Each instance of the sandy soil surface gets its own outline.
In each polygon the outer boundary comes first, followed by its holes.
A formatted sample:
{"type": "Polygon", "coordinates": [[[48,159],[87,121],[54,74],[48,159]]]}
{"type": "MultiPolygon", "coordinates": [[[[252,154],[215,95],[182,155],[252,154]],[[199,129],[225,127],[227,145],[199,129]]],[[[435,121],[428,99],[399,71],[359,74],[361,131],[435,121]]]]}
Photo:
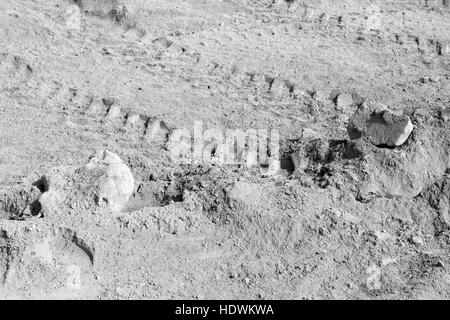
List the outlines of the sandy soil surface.
{"type": "Polygon", "coordinates": [[[340,0],[0,0],[0,298],[119,299],[450,299],[450,157],[450,3],[445,0],[340,0]],[[193,130],[197,120],[206,128],[279,130],[281,169],[268,172],[267,163],[255,165],[208,162],[192,165],[173,158],[173,133],[180,129],[193,130]],[[386,108],[412,122],[413,130],[398,147],[375,142],[367,136],[349,137],[353,114],[362,108],[386,108]]]}

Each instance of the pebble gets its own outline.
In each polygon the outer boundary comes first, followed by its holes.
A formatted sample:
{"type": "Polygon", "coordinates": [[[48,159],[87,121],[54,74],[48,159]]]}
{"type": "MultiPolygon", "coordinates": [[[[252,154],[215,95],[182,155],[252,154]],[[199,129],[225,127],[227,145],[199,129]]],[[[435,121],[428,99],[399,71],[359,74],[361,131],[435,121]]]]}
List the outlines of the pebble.
{"type": "Polygon", "coordinates": [[[110,107],[115,103],[115,99],[113,98],[105,97],[107,98],[103,98],[102,101],[105,106],[110,107]]]}
{"type": "Polygon", "coordinates": [[[414,244],[421,246],[425,245],[424,244],[423,239],[419,236],[412,236],[411,238],[411,242],[414,244]]]}
{"type": "Polygon", "coordinates": [[[429,78],[430,82],[436,83],[440,81],[440,77],[438,76],[432,76],[429,78]]]}
{"type": "Polygon", "coordinates": [[[336,104],[336,108],[339,110],[344,110],[352,106],[354,102],[351,94],[341,94],[337,97],[336,104]]]}

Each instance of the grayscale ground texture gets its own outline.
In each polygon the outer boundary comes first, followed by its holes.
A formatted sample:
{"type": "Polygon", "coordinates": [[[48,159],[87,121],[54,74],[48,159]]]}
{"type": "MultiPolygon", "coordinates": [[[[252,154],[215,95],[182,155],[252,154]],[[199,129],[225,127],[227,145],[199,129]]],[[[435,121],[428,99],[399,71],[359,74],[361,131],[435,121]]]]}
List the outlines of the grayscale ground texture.
{"type": "Polygon", "coordinates": [[[0,0],[0,299],[396,299],[450,299],[450,1],[439,0],[0,0]],[[217,144],[209,150],[212,160],[193,164],[174,158],[178,146],[191,140],[177,140],[178,129],[192,130],[199,121],[204,129],[238,130],[259,129],[280,133],[278,160],[273,151],[268,160],[252,162],[249,147],[233,150],[242,160],[232,164],[213,160],[221,154],[217,144]]]}

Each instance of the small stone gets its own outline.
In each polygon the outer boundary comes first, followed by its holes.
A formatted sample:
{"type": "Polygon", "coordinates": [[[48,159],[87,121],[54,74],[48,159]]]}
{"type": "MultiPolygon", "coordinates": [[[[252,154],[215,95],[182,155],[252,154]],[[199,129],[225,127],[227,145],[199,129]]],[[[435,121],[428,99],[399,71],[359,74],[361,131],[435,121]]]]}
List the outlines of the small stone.
{"type": "Polygon", "coordinates": [[[430,76],[429,81],[433,83],[436,83],[440,81],[440,77],[436,75],[432,76],[430,76]]]}
{"type": "Polygon", "coordinates": [[[419,236],[412,236],[411,238],[411,242],[414,244],[421,246],[425,245],[424,244],[423,239],[419,236]]]}
{"type": "Polygon", "coordinates": [[[354,102],[353,99],[352,95],[348,94],[341,94],[337,97],[336,104],[336,108],[339,110],[344,110],[352,106],[354,102]]]}
{"type": "Polygon", "coordinates": [[[386,109],[373,109],[362,104],[351,118],[347,127],[347,131],[351,140],[355,140],[364,136],[368,138],[373,145],[378,146],[396,147],[402,145],[408,138],[413,130],[413,125],[408,115],[401,115],[395,114],[386,109]]]}
{"type": "Polygon", "coordinates": [[[289,93],[288,89],[285,83],[285,82],[278,78],[275,78],[270,87],[270,92],[277,98],[281,98],[289,93]]]}
{"type": "Polygon", "coordinates": [[[108,109],[107,114],[107,118],[108,120],[112,120],[117,118],[120,117],[122,111],[119,105],[113,105],[108,109]]]}
{"type": "Polygon", "coordinates": [[[113,98],[106,97],[108,98],[103,98],[102,101],[105,106],[110,107],[115,103],[115,99],[113,98]]]}
{"type": "Polygon", "coordinates": [[[317,131],[307,128],[305,128],[302,133],[302,138],[306,140],[311,140],[318,137],[318,135],[317,131]]]}

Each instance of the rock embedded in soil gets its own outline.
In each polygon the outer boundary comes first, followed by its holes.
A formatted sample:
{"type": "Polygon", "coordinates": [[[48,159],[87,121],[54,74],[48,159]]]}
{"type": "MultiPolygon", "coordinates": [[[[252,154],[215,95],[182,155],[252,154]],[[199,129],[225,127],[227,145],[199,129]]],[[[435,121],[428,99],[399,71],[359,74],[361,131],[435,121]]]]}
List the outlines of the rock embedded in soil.
{"type": "Polygon", "coordinates": [[[336,100],[336,106],[337,110],[344,110],[350,107],[354,104],[353,98],[351,94],[345,94],[345,93],[339,95],[336,100]]]}
{"type": "Polygon", "coordinates": [[[409,117],[405,115],[400,116],[393,114],[388,111],[382,113],[374,116],[369,120],[367,133],[374,145],[380,146],[381,145],[385,145],[393,147],[402,145],[408,138],[413,130],[413,126],[409,117]]]}
{"type": "Polygon", "coordinates": [[[114,153],[102,150],[97,152],[92,156],[87,164],[79,170],[84,173],[82,174],[95,176],[95,180],[92,186],[94,188],[96,197],[98,204],[105,203],[114,212],[120,212],[125,206],[134,190],[134,179],[130,168],[114,153]]]}
{"type": "Polygon", "coordinates": [[[49,171],[42,179],[45,191],[39,199],[45,214],[53,214],[58,212],[62,209],[73,208],[83,208],[87,209],[97,207],[107,208],[111,213],[118,213],[123,210],[134,190],[134,179],[130,168],[114,153],[107,151],[101,150],[92,155],[87,163],[79,168],[75,169],[68,167],[56,168],[49,171]]]}
{"type": "Polygon", "coordinates": [[[368,107],[363,104],[354,114],[350,119],[347,129],[350,139],[355,140],[363,137],[367,137],[373,145],[381,147],[382,146],[395,147],[400,146],[406,142],[413,130],[413,125],[409,117],[410,116],[396,114],[386,109],[375,109],[368,107]]]}

